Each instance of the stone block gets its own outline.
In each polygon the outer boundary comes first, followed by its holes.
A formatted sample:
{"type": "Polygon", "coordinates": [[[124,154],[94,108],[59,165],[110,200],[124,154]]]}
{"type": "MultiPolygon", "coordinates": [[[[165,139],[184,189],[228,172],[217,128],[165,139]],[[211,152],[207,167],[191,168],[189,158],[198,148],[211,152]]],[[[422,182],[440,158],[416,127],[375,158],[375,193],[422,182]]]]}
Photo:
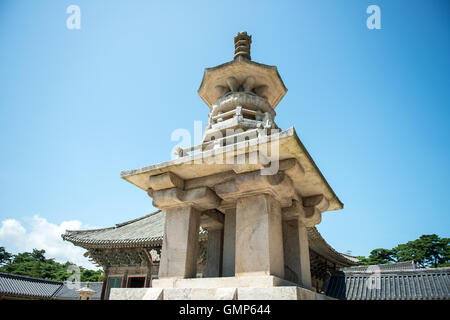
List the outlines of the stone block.
{"type": "Polygon", "coordinates": [[[195,277],[197,265],[198,239],[200,219],[200,212],[189,206],[166,210],[166,216],[163,245],[159,270],[159,278],[167,277],[190,278],[195,277]]]}
{"type": "Polygon", "coordinates": [[[259,288],[250,287],[248,288],[238,288],[238,292],[237,294],[238,300],[316,300],[317,298],[315,292],[299,287],[281,287],[259,288]]]}
{"type": "Polygon", "coordinates": [[[109,300],[162,300],[163,296],[163,289],[159,288],[112,288],[110,292],[109,300]]]}
{"type": "Polygon", "coordinates": [[[152,282],[154,288],[223,288],[246,287],[262,287],[285,286],[296,286],[296,284],[275,276],[243,276],[241,277],[227,277],[205,278],[181,279],[174,278],[156,279],[152,282]]]}
{"type": "Polygon", "coordinates": [[[236,253],[235,270],[236,276],[253,275],[275,275],[282,278],[284,275],[284,260],[282,230],[282,223],[280,203],[269,195],[263,194],[238,199],[236,207],[236,253]]]}
{"type": "Polygon", "coordinates": [[[164,300],[236,300],[236,296],[237,288],[168,288],[164,290],[164,300]]]}

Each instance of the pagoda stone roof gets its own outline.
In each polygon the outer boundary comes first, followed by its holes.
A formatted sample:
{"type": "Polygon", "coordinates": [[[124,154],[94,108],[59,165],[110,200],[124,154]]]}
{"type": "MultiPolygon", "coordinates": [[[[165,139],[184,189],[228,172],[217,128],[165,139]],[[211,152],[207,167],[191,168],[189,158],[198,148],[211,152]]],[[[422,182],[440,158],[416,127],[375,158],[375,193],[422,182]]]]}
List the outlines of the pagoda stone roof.
{"type": "MultiPolygon", "coordinates": [[[[165,213],[159,210],[148,215],[107,228],[86,230],[68,230],[62,236],[63,239],[86,249],[103,248],[122,248],[145,247],[157,247],[162,245],[164,230],[165,213]]],[[[308,228],[308,234],[310,249],[330,261],[342,266],[349,266],[357,264],[359,260],[355,257],[342,254],[333,249],[322,237],[316,228],[308,228]]],[[[207,231],[200,229],[200,239],[207,239],[207,231]]]]}

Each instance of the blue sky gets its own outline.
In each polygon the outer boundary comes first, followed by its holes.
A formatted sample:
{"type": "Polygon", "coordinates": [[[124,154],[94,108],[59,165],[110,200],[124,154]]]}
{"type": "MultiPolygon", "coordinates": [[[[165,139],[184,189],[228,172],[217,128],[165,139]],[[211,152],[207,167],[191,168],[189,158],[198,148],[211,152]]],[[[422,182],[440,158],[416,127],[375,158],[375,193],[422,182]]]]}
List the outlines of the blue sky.
{"type": "Polygon", "coordinates": [[[253,36],[252,60],[277,67],[289,92],[277,107],[277,123],[283,130],[293,126],[328,182],[345,205],[343,210],[325,213],[318,229],[329,243],[340,252],[351,250],[353,255],[368,255],[373,248],[390,248],[425,234],[435,233],[443,237],[450,237],[450,217],[448,208],[450,131],[448,126],[450,93],[449,89],[450,3],[444,0],[400,1],[365,0],[327,1],[64,1],[0,1],[0,191],[0,244],[14,252],[41,244],[37,239],[49,229],[53,232],[41,245],[49,251],[54,244],[61,250],[50,251],[58,258],[84,259],[66,255],[67,248],[55,234],[66,227],[105,227],[144,215],[155,209],[146,193],[120,178],[119,172],[169,160],[174,143],[170,138],[174,129],[183,128],[193,131],[194,120],[207,121],[208,109],[197,94],[204,68],[230,61],[234,55],[233,38],[238,31],[245,30],[253,36]],[[81,30],[68,30],[66,8],[73,3],[81,8],[81,30]],[[368,30],[366,8],[373,3],[381,8],[381,30],[368,30]]]}

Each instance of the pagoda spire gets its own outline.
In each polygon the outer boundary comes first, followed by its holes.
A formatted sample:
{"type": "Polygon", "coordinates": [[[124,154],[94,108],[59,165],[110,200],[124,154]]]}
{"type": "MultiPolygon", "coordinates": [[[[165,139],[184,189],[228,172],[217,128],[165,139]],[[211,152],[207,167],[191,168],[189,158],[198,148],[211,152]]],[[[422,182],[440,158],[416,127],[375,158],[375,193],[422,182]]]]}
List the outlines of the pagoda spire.
{"type": "Polygon", "coordinates": [[[251,56],[250,53],[252,40],[251,39],[252,37],[248,35],[246,31],[240,31],[236,37],[234,37],[235,51],[234,60],[237,61],[247,60],[251,60],[251,56]]]}

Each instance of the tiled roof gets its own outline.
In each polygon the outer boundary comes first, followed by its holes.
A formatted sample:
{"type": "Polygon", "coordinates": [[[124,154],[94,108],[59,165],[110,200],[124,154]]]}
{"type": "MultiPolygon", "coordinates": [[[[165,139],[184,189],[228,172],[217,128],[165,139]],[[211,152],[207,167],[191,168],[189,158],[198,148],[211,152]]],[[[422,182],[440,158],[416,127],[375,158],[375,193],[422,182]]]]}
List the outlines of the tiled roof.
{"type": "MultiPolygon", "coordinates": [[[[62,238],[86,249],[95,248],[123,247],[156,246],[162,244],[164,229],[165,213],[161,211],[157,211],[143,217],[119,224],[114,227],[100,229],[77,231],[66,231],[62,238]]],[[[357,264],[360,261],[355,257],[353,257],[339,253],[330,246],[326,242],[315,227],[308,229],[308,235],[310,242],[310,248],[319,254],[327,258],[340,265],[348,266],[357,264]]],[[[200,235],[206,237],[208,232],[201,230],[200,235]]]]}
{"type": "Polygon", "coordinates": [[[17,275],[5,273],[0,273],[0,295],[5,295],[27,297],[36,298],[51,299],[59,290],[64,283],[56,281],[40,279],[17,275]]]}
{"type": "Polygon", "coordinates": [[[71,287],[67,282],[48,280],[0,272],[0,296],[11,296],[27,298],[50,299],[59,299],[76,300],[80,297],[76,290],[85,287],[88,283],[88,287],[97,292],[92,296],[92,300],[100,300],[103,282],[79,282],[73,283],[71,287]]]}
{"type": "Polygon", "coordinates": [[[77,300],[79,297],[78,289],[88,286],[88,288],[95,291],[90,300],[101,300],[101,294],[103,282],[77,282],[76,285],[68,282],[64,282],[62,288],[58,291],[54,297],[54,299],[63,300],[77,300]]]}
{"type": "Polygon", "coordinates": [[[320,255],[340,265],[349,266],[354,265],[359,263],[359,258],[340,253],[330,246],[323,238],[315,226],[307,228],[308,232],[308,237],[310,249],[311,249],[320,255]]]}
{"type": "Polygon", "coordinates": [[[376,265],[365,265],[348,267],[341,270],[343,271],[354,272],[368,272],[366,271],[372,272],[374,268],[378,268],[382,271],[391,271],[412,270],[416,270],[417,268],[414,262],[415,261],[405,261],[407,262],[391,263],[376,265]]]}
{"type": "Polygon", "coordinates": [[[450,300],[450,268],[437,268],[423,269],[411,267],[411,263],[396,265],[397,264],[370,266],[364,270],[356,268],[347,268],[333,273],[324,285],[324,291],[326,295],[339,299],[354,300],[450,300]]]}
{"type": "Polygon", "coordinates": [[[162,239],[164,227],[164,220],[165,214],[161,211],[157,211],[151,214],[124,223],[118,224],[114,227],[99,229],[76,231],[71,231],[67,230],[62,236],[63,239],[71,242],[78,246],[93,248],[114,246],[115,247],[128,247],[140,245],[145,245],[152,246],[162,242],[162,239]]]}

